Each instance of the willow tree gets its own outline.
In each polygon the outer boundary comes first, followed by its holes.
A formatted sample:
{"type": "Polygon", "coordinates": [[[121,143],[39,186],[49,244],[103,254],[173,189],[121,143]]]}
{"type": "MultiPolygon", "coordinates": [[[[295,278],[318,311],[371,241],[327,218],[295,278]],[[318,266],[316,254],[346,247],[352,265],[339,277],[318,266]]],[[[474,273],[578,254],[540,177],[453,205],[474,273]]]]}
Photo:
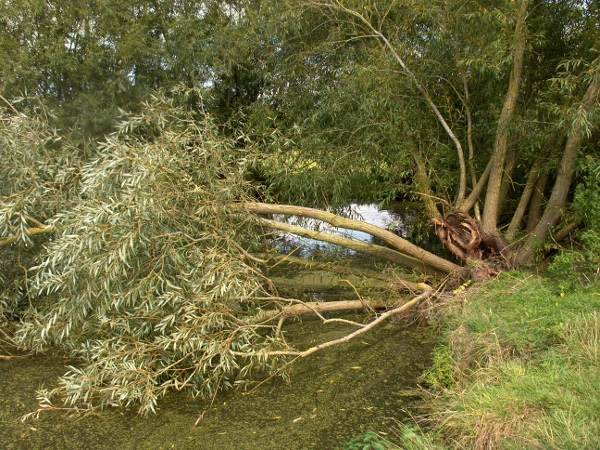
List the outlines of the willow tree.
{"type": "Polygon", "coordinates": [[[295,201],[285,194],[292,191],[298,202],[334,204],[336,198],[380,197],[420,198],[423,211],[433,220],[443,241],[462,261],[491,256],[516,265],[531,264],[536,250],[550,235],[559,240],[578,224],[569,218],[569,201],[579,154],[594,153],[594,133],[598,128],[599,60],[597,56],[598,29],[597,4],[582,2],[497,2],[486,5],[438,1],[424,5],[398,1],[373,2],[327,0],[303,2],[301,9],[287,8],[289,26],[281,28],[273,50],[271,88],[255,111],[267,110],[276,131],[287,130],[293,145],[274,146],[272,163],[263,167],[263,175],[284,201],[295,201]],[[526,216],[528,226],[521,228],[526,216]]]}
{"type": "MultiPolygon", "coordinates": [[[[597,147],[599,71],[596,3],[501,1],[486,5],[458,2],[363,2],[359,1],[257,2],[214,2],[184,23],[187,3],[136,4],[124,17],[142,17],[141,34],[129,36],[126,24],[109,38],[92,32],[121,8],[109,2],[103,15],[74,4],[55,18],[84,17],[96,25],[76,35],[83,46],[65,47],[74,36],[46,24],[38,10],[34,43],[25,40],[17,4],[3,5],[13,13],[3,23],[16,43],[52,48],[74,65],[16,65],[4,68],[3,80],[40,90],[54,111],[29,102],[4,102],[0,138],[0,231],[1,271],[0,318],[13,335],[1,335],[23,349],[63,351],[81,362],[62,378],[57,392],[72,406],[88,408],[138,403],[142,412],[154,411],[156,401],[170,389],[190,389],[194,395],[211,396],[222,387],[245,384],[253,371],[284,374],[285,357],[304,356],[362,334],[383,320],[435,294],[427,284],[399,281],[394,287],[410,291],[414,301],[393,308],[342,339],[303,350],[290,349],[279,333],[284,319],[296,314],[318,314],[331,306],[281,298],[264,270],[264,256],[254,253],[266,227],[326,240],[427,272],[466,277],[470,268],[441,258],[392,233],[315,207],[357,200],[417,199],[448,247],[464,262],[486,258],[520,265],[531,261],[538,241],[572,230],[568,207],[578,155],[597,147]],[[50,113],[64,114],[72,105],[118,79],[125,83],[129,94],[178,81],[187,87],[149,96],[147,103],[127,103],[135,112],[122,117],[116,131],[83,145],[48,125],[50,113]],[[336,226],[363,230],[383,240],[388,246],[367,245],[265,218],[274,213],[318,218],[336,226]],[[191,29],[211,11],[226,21],[207,35],[196,36],[191,29]],[[86,77],[96,50],[115,63],[86,77]],[[134,42],[132,65],[114,56],[134,42]],[[185,44],[188,38],[199,47],[190,54],[185,44]],[[160,23],[155,5],[168,9],[160,23]],[[199,57],[208,46],[214,59],[199,57]],[[169,59],[163,44],[173,42],[169,59]]],[[[363,308],[366,302],[358,301],[338,308],[363,308]]],[[[40,393],[50,407],[49,392],[40,393]]]]}

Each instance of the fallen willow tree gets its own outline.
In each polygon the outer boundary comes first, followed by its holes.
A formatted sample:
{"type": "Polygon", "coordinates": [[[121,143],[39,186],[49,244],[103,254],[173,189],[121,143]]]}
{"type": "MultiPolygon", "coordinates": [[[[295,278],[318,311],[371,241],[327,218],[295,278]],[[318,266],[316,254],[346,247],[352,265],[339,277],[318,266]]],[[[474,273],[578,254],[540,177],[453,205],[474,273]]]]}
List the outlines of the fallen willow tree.
{"type": "MultiPolygon", "coordinates": [[[[219,390],[253,383],[252,373],[289,377],[289,360],[316,351],[291,348],[280,331],[293,316],[310,314],[327,323],[342,322],[359,328],[338,342],[322,343],[319,349],[347,341],[434,294],[429,286],[394,276],[390,280],[387,299],[360,294],[358,299],[332,303],[308,302],[282,296],[264,270],[273,255],[261,256],[262,223],[274,228],[287,226],[260,217],[265,214],[299,212],[289,207],[253,203],[256,187],[245,179],[253,155],[220,135],[208,116],[176,105],[183,92],[174,92],[168,97],[157,95],[139,115],[126,117],[117,132],[95,146],[83,148],[56,133],[41,116],[9,109],[0,119],[0,156],[5,163],[0,167],[0,265],[0,296],[1,344],[5,352],[19,350],[65,355],[73,361],[55,389],[39,391],[40,411],[68,408],[83,412],[108,406],[137,406],[142,415],[155,411],[158,400],[171,390],[188,390],[191,395],[212,398],[219,390]],[[342,317],[328,318],[324,314],[354,310],[368,310],[366,323],[353,322],[342,317]]],[[[338,226],[366,230],[390,243],[390,248],[338,241],[386,260],[435,273],[458,274],[464,269],[422,250],[384,230],[313,209],[303,209],[302,214],[324,219],[338,226]]]]}

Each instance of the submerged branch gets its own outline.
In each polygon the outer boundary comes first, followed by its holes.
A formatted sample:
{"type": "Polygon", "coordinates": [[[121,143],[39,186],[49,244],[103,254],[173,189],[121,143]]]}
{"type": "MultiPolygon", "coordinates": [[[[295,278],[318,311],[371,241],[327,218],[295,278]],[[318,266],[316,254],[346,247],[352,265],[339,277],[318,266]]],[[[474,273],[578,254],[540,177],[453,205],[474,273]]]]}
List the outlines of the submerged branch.
{"type": "Polygon", "coordinates": [[[403,305],[388,311],[382,314],[374,320],[352,333],[341,338],[326,342],[310,348],[304,351],[286,350],[268,352],[268,356],[287,356],[306,357],[320,350],[347,342],[365,333],[384,321],[393,316],[401,313],[415,306],[419,303],[430,298],[435,294],[435,289],[429,288],[424,292],[403,305]]]}

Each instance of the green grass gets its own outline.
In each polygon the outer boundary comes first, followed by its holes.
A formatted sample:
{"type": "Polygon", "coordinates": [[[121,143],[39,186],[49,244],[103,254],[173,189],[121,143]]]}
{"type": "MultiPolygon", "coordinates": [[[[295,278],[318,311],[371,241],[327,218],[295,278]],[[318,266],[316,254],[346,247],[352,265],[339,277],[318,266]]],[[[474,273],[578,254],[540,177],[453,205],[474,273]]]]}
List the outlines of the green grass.
{"type": "Polygon", "coordinates": [[[399,448],[496,449],[599,449],[600,442],[600,282],[570,293],[563,293],[558,280],[516,272],[502,275],[499,279],[474,288],[462,301],[454,301],[446,307],[442,322],[445,328],[445,343],[434,352],[434,364],[424,378],[434,392],[429,402],[430,412],[425,423],[427,431],[411,428],[403,433],[399,448]]]}

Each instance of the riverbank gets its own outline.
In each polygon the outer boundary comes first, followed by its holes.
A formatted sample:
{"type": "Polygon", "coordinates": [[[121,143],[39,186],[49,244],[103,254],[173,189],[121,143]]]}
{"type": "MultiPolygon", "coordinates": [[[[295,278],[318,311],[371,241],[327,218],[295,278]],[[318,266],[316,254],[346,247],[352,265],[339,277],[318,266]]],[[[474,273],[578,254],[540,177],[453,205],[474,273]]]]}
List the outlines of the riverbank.
{"type": "Polygon", "coordinates": [[[409,450],[456,449],[600,449],[600,286],[600,282],[568,292],[562,289],[558,280],[527,273],[514,272],[503,274],[497,279],[472,288],[440,309],[435,320],[443,328],[444,342],[434,350],[434,364],[423,377],[431,389],[431,394],[424,404],[424,415],[416,420],[418,425],[404,426],[396,440],[400,448],[409,450]]]}

